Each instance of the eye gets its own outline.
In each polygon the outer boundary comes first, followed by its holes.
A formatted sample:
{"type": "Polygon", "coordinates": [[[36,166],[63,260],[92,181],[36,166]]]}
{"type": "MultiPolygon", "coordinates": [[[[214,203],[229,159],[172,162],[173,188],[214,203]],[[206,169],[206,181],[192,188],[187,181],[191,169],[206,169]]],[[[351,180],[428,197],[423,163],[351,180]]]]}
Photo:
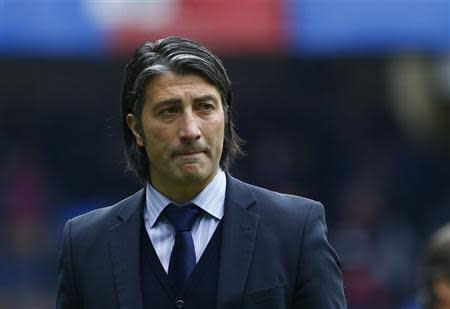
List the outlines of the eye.
{"type": "Polygon", "coordinates": [[[177,112],[177,108],[175,107],[169,107],[164,109],[163,109],[157,114],[162,115],[169,116],[175,114],[177,112]]]}
{"type": "Polygon", "coordinates": [[[199,108],[201,111],[208,112],[214,110],[214,105],[209,103],[202,103],[199,108]]]}

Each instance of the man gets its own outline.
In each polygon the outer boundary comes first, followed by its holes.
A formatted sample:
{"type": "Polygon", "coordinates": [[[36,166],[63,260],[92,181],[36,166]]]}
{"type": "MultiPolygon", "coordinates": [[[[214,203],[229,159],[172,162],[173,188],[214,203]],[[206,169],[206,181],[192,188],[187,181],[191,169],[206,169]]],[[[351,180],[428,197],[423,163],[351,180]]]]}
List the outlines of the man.
{"type": "Polygon", "coordinates": [[[419,293],[419,299],[425,309],[450,309],[450,224],[447,224],[434,233],[425,252],[421,273],[419,293]]]}
{"type": "Polygon", "coordinates": [[[203,46],[184,38],[170,37],[142,45],[127,66],[122,99],[123,130],[129,168],[146,183],[145,188],[113,206],[96,210],[68,221],[64,231],[64,241],[59,264],[60,277],[57,304],[59,308],[340,308],[346,308],[338,257],[327,241],[323,206],[317,202],[299,197],[276,193],[241,182],[230,175],[227,170],[233,159],[240,151],[239,140],[233,128],[231,85],[221,61],[203,46]]]}

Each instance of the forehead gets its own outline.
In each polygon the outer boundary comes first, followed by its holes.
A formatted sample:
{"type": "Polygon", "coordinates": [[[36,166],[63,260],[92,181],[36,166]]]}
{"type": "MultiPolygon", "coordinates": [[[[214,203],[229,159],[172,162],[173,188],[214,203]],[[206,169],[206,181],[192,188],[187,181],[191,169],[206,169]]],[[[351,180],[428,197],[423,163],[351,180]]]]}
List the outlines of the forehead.
{"type": "Polygon", "coordinates": [[[158,75],[151,79],[151,80],[146,87],[145,91],[147,100],[154,101],[171,97],[176,98],[185,97],[183,96],[197,97],[207,95],[213,96],[220,102],[220,94],[217,88],[211,83],[200,75],[195,73],[181,74],[170,71],[158,75]]]}

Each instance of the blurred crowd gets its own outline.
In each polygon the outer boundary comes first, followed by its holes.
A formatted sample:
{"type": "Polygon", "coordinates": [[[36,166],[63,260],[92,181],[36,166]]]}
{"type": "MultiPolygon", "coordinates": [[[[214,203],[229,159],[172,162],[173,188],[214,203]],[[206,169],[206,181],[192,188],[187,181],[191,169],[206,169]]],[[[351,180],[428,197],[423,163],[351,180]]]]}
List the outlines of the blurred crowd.
{"type": "MultiPolygon", "coordinates": [[[[340,255],[348,304],[351,309],[419,308],[416,299],[417,271],[425,242],[434,230],[450,220],[450,154],[448,133],[439,128],[422,134],[412,133],[403,123],[394,101],[401,99],[392,92],[392,76],[397,76],[397,82],[405,87],[400,92],[416,91],[402,79],[401,69],[386,58],[344,59],[262,59],[230,58],[224,60],[233,82],[238,133],[246,142],[246,156],[238,160],[230,172],[237,177],[267,188],[320,200],[325,205],[330,241],[340,255]]],[[[123,60],[107,60],[86,61],[52,60],[38,62],[30,60],[14,60],[0,62],[1,71],[6,78],[0,82],[2,97],[0,108],[0,264],[0,308],[41,308],[54,307],[57,279],[57,259],[63,224],[69,218],[93,208],[106,206],[139,189],[140,185],[132,176],[124,172],[120,126],[120,94],[123,60]]],[[[424,98],[430,105],[443,104],[438,114],[450,123],[450,98],[431,94],[424,98]]]]}

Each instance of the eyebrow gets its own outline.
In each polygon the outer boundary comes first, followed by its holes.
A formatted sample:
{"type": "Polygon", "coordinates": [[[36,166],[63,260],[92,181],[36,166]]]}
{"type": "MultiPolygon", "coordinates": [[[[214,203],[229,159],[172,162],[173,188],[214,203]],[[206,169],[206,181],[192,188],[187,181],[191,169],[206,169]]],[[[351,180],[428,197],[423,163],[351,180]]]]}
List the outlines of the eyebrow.
{"type": "Polygon", "coordinates": [[[163,106],[168,105],[173,105],[180,104],[181,100],[177,98],[167,98],[169,99],[164,99],[155,103],[154,108],[155,109],[157,109],[163,106]]]}
{"type": "MultiPolygon", "coordinates": [[[[164,99],[155,103],[154,108],[157,109],[163,106],[168,105],[176,105],[181,103],[181,99],[177,98],[167,98],[169,99],[164,99]]],[[[206,94],[201,96],[194,98],[193,102],[198,103],[210,101],[213,101],[218,104],[218,100],[217,97],[209,94],[206,94]]]]}
{"type": "Polygon", "coordinates": [[[213,101],[217,103],[218,103],[217,97],[209,94],[207,94],[196,98],[194,98],[194,102],[200,102],[213,101]]]}

